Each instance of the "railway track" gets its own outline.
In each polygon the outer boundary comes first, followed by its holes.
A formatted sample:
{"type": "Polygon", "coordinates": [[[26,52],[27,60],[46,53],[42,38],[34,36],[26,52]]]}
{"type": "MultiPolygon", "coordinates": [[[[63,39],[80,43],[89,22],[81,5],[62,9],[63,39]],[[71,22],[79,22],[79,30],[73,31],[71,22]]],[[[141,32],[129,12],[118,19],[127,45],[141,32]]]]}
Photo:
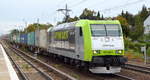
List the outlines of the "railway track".
{"type": "Polygon", "coordinates": [[[18,72],[19,78],[23,80],[30,80],[28,78],[22,70],[18,64],[17,65],[11,56],[10,56],[6,50],[5,49],[6,53],[10,59],[13,64],[14,64],[15,68],[18,72]]]}
{"type": "MultiPolygon", "coordinates": [[[[38,78],[40,78],[41,80],[55,80],[52,77],[47,74],[44,71],[39,68],[30,61],[22,56],[23,56],[14,51],[14,53],[16,53],[15,57],[16,56],[16,58],[21,58],[23,61],[20,62],[23,62],[23,64],[27,63],[27,65],[29,65],[32,66],[33,69],[36,70],[38,74],[38,78]],[[24,62],[26,62],[24,63],[24,62]],[[41,78],[40,77],[41,77],[41,78]]],[[[26,72],[25,73],[21,66],[20,66],[20,64],[17,63],[17,61],[9,54],[10,51],[8,51],[8,49],[6,45],[5,46],[4,45],[3,46],[8,56],[9,56],[10,59],[10,58],[14,65],[15,65],[15,67],[19,73],[19,75],[20,75],[21,79],[23,79],[23,80],[32,80],[31,76],[28,75],[27,74],[26,72]],[[6,49],[7,48],[7,49],[6,49]]],[[[30,69],[31,69],[31,66],[30,69]]],[[[14,55],[14,54],[13,54],[14,55]]],[[[19,60],[20,61],[20,60],[19,60]]]]}
{"type": "MultiPolygon", "coordinates": [[[[17,52],[18,53],[20,53],[25,56],[24,57],[26,56],[27,57],[33,58],[32,61],[39,61],[39,62],[43,64],[41,65],[46,65],[45,69],[46,68],[49,69],[50,73],[51,72],[57,73],[62,76],[64,80],[76,80],[76,79],[71,77],[70,79],[70,76],[68,75],[64,77],[64,75],[67,75],[59,70],[56,70],[58,69],[51,67],[53,66],[49,67],[48,63],[47,65],[45,61],[44,63],[41,59],[41,61],[36,59],[37,58],[33,57],[32,56],[27,54],[26,52],[22,51],[19,49],[13,47],[10,49],[17,52]]],[[[97,75],[89,73],[84,74],[86,75],[90,75],[89,76],[93,77],[94,80],[104,80],[108,79],[109,80],[109,79],[114,80],[135,80],[129,77],[117,74],[107,75],[103,75],[99,74],[97,75]]]]}
{"type": "MultiPolygon", "coordinates": [[[[59,80],[77,80],[75,78],[57,69],[47,64],[46,63],[39,60],[32,56],[28,55],[26,55],[28,54],[18,49],[13,47],[9,47],[10,49],[18,55],[27,60],[29,61],[27,62],[31,64],[35,63],[40,66],[34,66],[35,68],[42,67],[45,69],[47,69],[45,74],[48,74],[46,75],[53,73],[52,75],[56,77],[56,75],[60,78],[57,80],[61,79],[59,80]]],[[[46,80],[50,80],[52,79],[48,79],[46,80]]],[[[54,78],[53,80],[55,80],[54,78]]]]}
{"type": "Polygon", "coordinates": [[[127,64],[122,68],[124,68],[136,71],[148,74],[150,74],[150,67],[144,67],[131,64],[127,64]]]}
{"type": "MultiPolygon", "coordinates": [[[[135,80],[131,78],[126,76],[120,75],[119,74],[114,74],[112,75],[113,77],[119,78],[119,80],[121,79],[121,80],[135,80]]],[[[18,49],[20,52],[25,53],[22,51],[18,49]]],[[[27,55],[27,56],[30,56],[30,55],[27,55]]],[[[99,75],[97,75],[99,77],[99,75]]],[[[44,64],[46,64],[44,63],[44,64]]],[[[92,74],[93,75],[93,74],[92,74]]],[[[95,75],[94,75],[95,76],[95,75]]],[[[100,75],[101,76],[101,75],[100,75]]],[[[74,80],[74,79],[73,79],[74,80]]]]}
{"type": "Polygon", "coordinates": [[[135,79],[122,75],[118,74],[114,74],[112,75],[117,76],[125,80],[135,80],[135,79]]]}

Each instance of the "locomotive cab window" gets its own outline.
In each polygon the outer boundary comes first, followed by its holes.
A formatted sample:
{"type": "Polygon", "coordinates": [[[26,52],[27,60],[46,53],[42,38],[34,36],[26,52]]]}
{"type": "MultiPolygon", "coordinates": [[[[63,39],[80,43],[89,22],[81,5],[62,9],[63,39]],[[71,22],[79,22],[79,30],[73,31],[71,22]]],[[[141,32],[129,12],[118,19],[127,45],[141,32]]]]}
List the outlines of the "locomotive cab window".
{"type": "Polygon", "coordinates": [[[91,32],[93,37],[97,37],[106,36],[121,36],[122,32],[121,34],[121,30],[120,25],[116,24],[92,24],[91,27],[91,32]]]}
{"type": "Polygon", "coordinates": [[[119,25],[117,24],[106,24],[107,36],[121,36],[121,30],[119,25]]]}
{"type": "Polygon", "coordinates": [[[105,25],[103,24],[92,24],[91,26],[91,30],[92,36],[97,37],[102,36],[106,36],[106,32],[105,25]]]}

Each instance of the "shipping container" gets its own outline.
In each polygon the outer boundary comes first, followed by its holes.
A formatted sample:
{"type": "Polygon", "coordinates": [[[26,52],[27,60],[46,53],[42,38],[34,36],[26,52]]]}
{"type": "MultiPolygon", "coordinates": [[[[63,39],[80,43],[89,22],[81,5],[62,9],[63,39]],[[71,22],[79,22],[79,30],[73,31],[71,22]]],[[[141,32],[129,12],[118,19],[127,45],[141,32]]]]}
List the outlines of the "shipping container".
{"type": "Polygon", "coordinates": [[[35,44],[35,32],[32,32],[28,33],[28,39],[27,44],[30,45],[34,46],[35,44]]]}
{"type": "Polygon", "coordinates": [[[27,36],[28,38],[27,34],[21,34],[20,37],[20,43],[25,44],[27,44],[27,39],[28,41],[27,36]]]}
{"type": "Polygon", "coordinates": [[[38,41],[39,43],[39,30],[36,30],[35,33],[35,46],[39,46],[38,41]]]}
{"type": "Polygon", "coordinates": [[[16,42],[17,37],[14,33],[12,36],[12,41],[16,42]]]}
{"type": "Polygon", "coordinates": [[[14,35],[10,34],[9,35],[9,40],[12,42],[13,41],[12,36],[14,35]]]}
{"type": "Polygon", "coordinates": [[[47,42],[47,38],[48,40],[47,35],[47,30],[45,29],[41,30],[36,30],[35,33],[35,45],[40,47],[43,48],[47,49],[47,44],[48,46],[47,42]]]}
{"type": "Polygon", "coordinates": [[[20,43],[20,34],[17,34],[16,37],[16,43],[20,43]]]}
{"type": "Polygon", "coordinates": [[[12,42],[19,43],[20,41],[20,35],[18,34],[9,34],[9,40],[12,42]]]}

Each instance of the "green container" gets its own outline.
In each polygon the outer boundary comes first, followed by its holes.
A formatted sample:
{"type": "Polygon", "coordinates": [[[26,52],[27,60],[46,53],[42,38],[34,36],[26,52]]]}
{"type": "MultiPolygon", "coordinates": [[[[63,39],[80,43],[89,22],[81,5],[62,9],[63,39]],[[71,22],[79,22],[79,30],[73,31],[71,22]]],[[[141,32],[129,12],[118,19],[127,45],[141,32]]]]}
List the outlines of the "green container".
{"type": "Polygon", "coordinates": [[[20,34],[17,34],[16,39],[16,43],[20,43],[20,34]]]}
{"type": "Polygon", "coordinates": [[[28,33],[28,39],[27,44],[30,45],[34,46],[35,44],[35,32],[32,32],[28,33]]]}
{"type": "Polygon", "coordinates": [[[9,39],[12,43],[13,39],[12,37],[14,36],[11,34],[9,34],[9,39]]]}

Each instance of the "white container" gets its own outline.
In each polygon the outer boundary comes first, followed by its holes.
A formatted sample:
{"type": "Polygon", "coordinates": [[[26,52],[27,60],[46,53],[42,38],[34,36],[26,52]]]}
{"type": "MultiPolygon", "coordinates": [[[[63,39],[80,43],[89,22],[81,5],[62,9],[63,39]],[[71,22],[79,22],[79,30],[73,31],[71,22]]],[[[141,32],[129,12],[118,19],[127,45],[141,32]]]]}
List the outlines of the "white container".
{"type": "Polygon", "coordinates": [[[18,36],[14,35],[12,36],[12,40],[16,42],[17,41],[17,37],[18,36]]]}
{"type": "Polygon", "coordinates": [[[35,33],[35,45],[41,48],[43,48],[47,49],[48,44],[47,43],[47,38],[48,40],[47,36],[48,38],[47,34],[47,30],[43,29],[44,30],[38,30],[40,31],[36,30],[35,33]]]}

